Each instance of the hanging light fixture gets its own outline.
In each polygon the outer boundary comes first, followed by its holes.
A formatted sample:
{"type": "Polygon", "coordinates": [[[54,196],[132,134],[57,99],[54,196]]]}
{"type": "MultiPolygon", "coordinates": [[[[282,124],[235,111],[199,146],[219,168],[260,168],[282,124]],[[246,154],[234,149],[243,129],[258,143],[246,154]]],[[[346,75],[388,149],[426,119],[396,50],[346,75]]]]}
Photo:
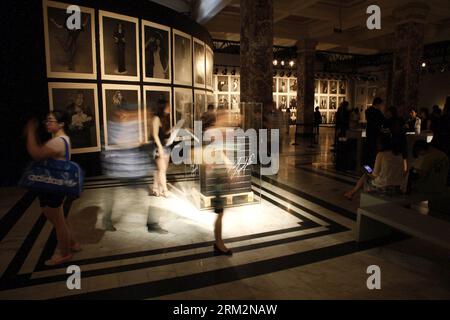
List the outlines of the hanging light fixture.
{"type": "Polygon", "coordinates": [[[276,66],[278,65],[278,60],[276,59],[273,60],[273,65],[276,66]]]}
{"type": "Polygon", "coordinates": [[[290,67],[292,68],[294,65],[295,64],[293,60],[292,59],[289,63],[290,67]]]}
{"type": "Polygon", "coordinates": [[[285,64],[284,60],[281,61],[281,66],[284,66],[285,64]]]}

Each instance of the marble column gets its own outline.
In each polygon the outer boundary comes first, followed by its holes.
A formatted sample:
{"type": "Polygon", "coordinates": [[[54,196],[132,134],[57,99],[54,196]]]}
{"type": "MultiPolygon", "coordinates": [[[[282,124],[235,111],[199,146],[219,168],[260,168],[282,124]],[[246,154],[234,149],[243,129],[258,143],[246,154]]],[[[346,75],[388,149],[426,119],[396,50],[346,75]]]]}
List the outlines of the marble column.
{"type": "Polygon", "coordinates": [[[298,104],[297,111],[297,122],[305,126],[298,127],[298,132],[304,135],[308,135],[312,134],[312,125],[314,121],[314,107],[315,90],[314,86],[315,80],[315,54],[317,43],[315,40],[307,39],[297,41],[297,83],[298,87],[297,92],[297,100],[298,104]]]}
{"type": "Polygon", "coordinates": [[[394,38],[394,51],[392,81],[392,98],[393,104],[398,110],[400,116],[407,117],[409,109],[413,108],[417,109],[419,96],[421,68],[424,42],[425,19],[430,9],[425,3],[410,3],[394,10],[394,16],[397,22],[394,38]]]}
{"type": "Polygon", "coordinates": [[[258,102],[263,104],[263,115],[272,108],[273,52],[273,0],[240,0],[240,31],[240,64],[241,68],[240,75],[241,84],[240,91],[240,96],[241,102],[258,102]]]}

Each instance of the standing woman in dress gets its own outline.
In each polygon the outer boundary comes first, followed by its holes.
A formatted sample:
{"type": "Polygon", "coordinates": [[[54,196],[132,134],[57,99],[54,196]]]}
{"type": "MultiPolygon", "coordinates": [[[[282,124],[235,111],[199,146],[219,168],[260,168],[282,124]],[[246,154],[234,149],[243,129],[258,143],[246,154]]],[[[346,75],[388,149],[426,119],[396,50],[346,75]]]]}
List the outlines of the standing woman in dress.
{"type": "Polygon", "coordinates": [[[156,164],[157,168],[154,173],[154,181],[152,190],[150,192],[151,195],[158,196],[162,195],[167,198],[168,192],[166,181],[166,174],[169,163],[170,153],[170,147],[165,145],[170,135],[170,103],[163,99],[159,99],[156,112],[152,120],[152,134],[156,147],[156,164]]]}
{"type": "MultiPolygon", "coordinates": [[[[59,111],[54,111],[48,114],[44,123],[48,132],[52,134],[52,138],[41,146],[38,142],[36,131],[37,127],[37,123],[34,119],[29,121],[25,127],[26,143],[28,152],[34,160],[39,161],[49,159],[62,160],[66,160],[66,142],[68,146],[69,157],[70,159],[70,139],[66,134],[64,130],[66,122],[65,115],[59,111]]],[[[39,193],[38,196],[40,206],[48,220],[52,223],[56,230],[57,240],[57,250],[50,260],[45,262],[46,265],[56,265],[70,261],[72,258],[72,252],[81,251],[80,245],[74,239],[63,212],[62,205],[66,195],[51,193],[39,193]]]]}

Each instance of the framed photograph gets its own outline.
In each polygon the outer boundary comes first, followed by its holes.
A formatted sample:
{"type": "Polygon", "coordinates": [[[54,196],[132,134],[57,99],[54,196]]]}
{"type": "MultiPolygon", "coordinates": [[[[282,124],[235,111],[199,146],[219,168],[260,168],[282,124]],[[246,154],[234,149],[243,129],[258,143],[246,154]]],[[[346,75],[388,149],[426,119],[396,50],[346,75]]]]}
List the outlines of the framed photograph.
{"type": "Polygon", "coordinates": [[[336,122],[336,112],[328,112],[328,123],[331,124],[335,124],[336,122]]]}
{"type": "Polygon", "coordinates": [[[193,46],[194,68],[194,86],[205,88],[206,83],[205,76],[206,61],[205,50],[205,44],[199,40],[195,38],[193,38],[193,46]]]}
{"type": "Polygon", "coordinates": [[[338,82],[336,81],[330,81],[330,94],[337,94],[338,92],[338,82]]]}
{"type": "Polygon", "coordinates": [[[165,26],[147,21],[142,20],[142,46],[143,68],[143,76],[144,82],[171,83],[171,64],[170,27],[165,26]]]}
{"type": "Polygon", "coordinates": [[[325,124],[327,124],[328,123],[327,114],[326,112],[322,112],[321,115],[322,119],[322,123],[325,124]]]}
{"type": "Polygon", "coordinates": [[[288,96],[286,95],[279,95],[278,98],[278,108],[281,109],[287,109],[288,105],[288,96]]]}
{"type": "Polygon", "coordinates": [[[230,99],[231,109],[236,110],[240,109],[239,108],[240,100],[240,95],[238,94],[232,94],[230,99]]]}
{"type": "Polygon", "coordinates": [[[317,107],[319,107],[319,98],[317,95],[315,96],[314,109],[317,107]]]}
{"type": "Polygon", "coordinates": [[[365,87],[358,87],[356,91],[356,99],[358,103],[365,103],[366,101],[366,92],[365,87]]]}
{"type": "Polygon", "coordinates": [[[228,92],[229,90],[229,80],[228,76],[218,76],[217,79],[217,91],[222,92],[228,92]]]}
{"type": "Polygon", "coordinates": [[[138,20],[139,19],[100,10],[99,13],[100,49],[101,53],[101,71],[102,79],[111,80],[140,81],[139,54],[138,20]]]}
{"type": "Polygon", "coordinates": [[[326,96],[321,96],[320,99],[320,103],[319,108],[322,109],[328,109],[328,97],[326,96]]]}
{"type": "Polygon", "coordinates": [[[213,79],[213,68],[214,62],[213,55],[213,51],[209,46],[205,45],[206,49],[206,67],[205,71],[206,87],[211,90],[214,88],[213,79]]]}
{"type": "Polygon", "coordinates": [[[134,85],[102,84],[103,110],[104,133],[105,145],[106,150],[137,147],[143,142],[142,133],[141,99],[140,86],[134,85]]]}
{"type": "Polygon", "coordinates": [[[296,93],[297,91],[297,79],[289,79],[289,87],[290,93],[296,93]]]}
{"type": "Polygon", "coordinates": [[[331,96],[329,100],[329,109],[334,110],[338,109],[337,108],[337,97],[335,96],[331,96]]]}
{"type": "Polygon", "coordinates": [[[81,13],[81,29],[70,30],[66,24],[68,16],[66,10],[69,4],[43,0],[44,28],[46,59],[47,77],[53,78],[92,79],[96,79],[97,75],[95,36],[95,13],[94,9],[84,7],[80,7],[81,13]]]}
{"type": "Polygon", "coordinates": [[[273,78],[273,84],[272,89],[273,93],[276,93],[277,91],[277,78],[273,78]]]}
{"type": "Polygon", "coordinates": [[[194,110],[195,116],[195,120],[197,121],[201,119],[201,116],[205,111],[206,113],[207,107],[206,92],[202,90],[194,90],[194,105],[195,109],[194,110]]]}
{"type": "Polygon", "coordinates": [[[278,81],[278,92],[281,93],[287,93],[288,91],[288,83],[287,85],[288,80],[286,79],[280,78],[278,81]]]}
{"type": "Polygon", "coordinates": [[[192,61],[191,36],[175,29],[173,29],[173,38],[174,58],[173,62],[174,66],[174,83],[182,85],[192,85],[192,61]]]}
{"type": "Polygon", "coordinates": [[[229,109],[229,101],[230,103],[229,95],[227,94],[219,94],[218,97],[218,107],[222,108],[229,109]]]}
{"type": "Polygon", "coordinates": [[[339,106],[346,100],[345,97],[339,97],[338,100],[338,106],[339,106]]]}
{"type": "Polygon", "coordinates": [[[152,132],[152,120],[157,111],[161,100],[165,101],[170,103],[171,108],[171,112],[170,119],[172,119],[172,96],[170,87],[152,86],[143,86],[144,94],[143,93],[144,100],[144,127],[145,143],[149,142],[152,132]]]}
{"type": "Polygon", "coordinates": [[[328,81],[324,80],[320,81],[320,83],[321,91],[319,91],[323,94],[328,94],[328,81]]]}
{"type": "Polygon", "coordinates": [[[193,101],[193,94],[191,89],[181,88],[174,88],[174,116],[175,114],[174,123],[175,124],[182,119],[186,120],[183,127],[186,128],[193,129],[193,105],[192,107],[193,101]]]}
{"type": "Polygon", "coordinates": [[[346,95],[347,93],[347,85],[346,81],[339,81],[339,94],[342,95],[346,95]]]}
{"type": "Polygon", "coordinates": [[[98,103],[97,84],[77,83],[50,83],[48,85],[49,94],[50,110],[59,110],[66,114],[68,122],[65,130],[71,140],[72,153],[75,154],[81,153],[98,152],[101,150],[100,138],[100,132],[98,103]]]}
{"type": "Polygon", "coordinates": [[[319,93],[319,81],[317,80],[315,80],[315,92],[316,94],[319,93]]]}
{"type": "Polygon", "coordinates": [[[240,77],[235,76],[231,76],[230,82],[230,86],[231,92],[239,92],[240,90],[240,77]]]}
{"type": "Polygon", "coordinates": [[[289,99],[290,99],[289,102],[289,108],[297,108],[297,96],[295,95],[291,95],[289,99]]]}

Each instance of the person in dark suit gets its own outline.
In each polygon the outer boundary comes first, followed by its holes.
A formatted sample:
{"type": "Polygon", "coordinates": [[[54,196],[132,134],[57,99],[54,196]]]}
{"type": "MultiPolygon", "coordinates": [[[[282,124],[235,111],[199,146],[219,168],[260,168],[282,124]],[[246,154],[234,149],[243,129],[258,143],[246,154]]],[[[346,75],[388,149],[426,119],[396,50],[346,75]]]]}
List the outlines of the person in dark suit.
{"type": "Polygon", "coordinates": [[[380,134],[381,128],[386,119],[380,109],[383,104],[383,100],[379,97],[375,97],[373,101],[372,106],[368,108],[365,112],[367,122],[366,133],[366,151],[367,159],[366,163],[373,167],[375,159],[377,152],[377,140],[380,134]]]}

